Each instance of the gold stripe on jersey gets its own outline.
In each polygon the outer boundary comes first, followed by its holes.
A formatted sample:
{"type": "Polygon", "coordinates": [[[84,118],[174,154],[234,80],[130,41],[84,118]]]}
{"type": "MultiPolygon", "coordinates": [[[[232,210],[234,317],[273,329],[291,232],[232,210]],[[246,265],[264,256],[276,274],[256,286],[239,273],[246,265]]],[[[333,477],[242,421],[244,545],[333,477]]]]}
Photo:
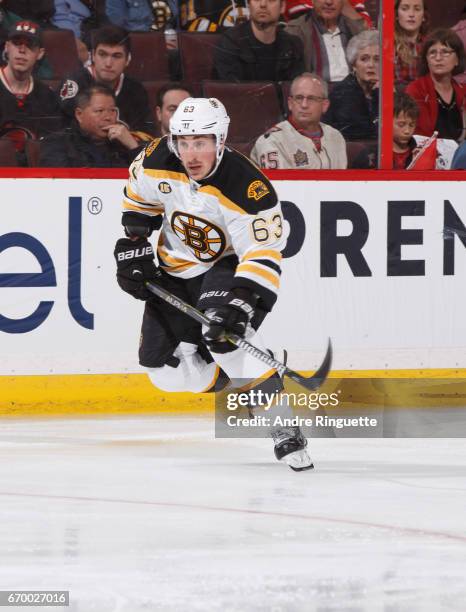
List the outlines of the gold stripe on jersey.
{"type": "MultiPolygon", "coordinates": [[[[145,204],[149,203],[134,192],[133,192],[129,184],[125,187],[124,193],[127,198],[135,202],[136,203],[140,203],[145,204]]],[[[157,204],[160,202],[154,202],[151,204],[157,204]]]]}
{"type": "Polygon", "coordinates": [[[152,178],[159,179],[163,179],[167,180],[168,179],[177,180],[185,183],[189,183],[189,179],[185,173],[166,170],[159,170],[147,168],[144,168],[144,174],[145,174],[152,178]]]}
{"type": "Polygon", "coordinates": [[[236,270],[235,275],[242,275],[242,273],[249,273],[253,275],[256,275],[267,281],[271,284],[278,289],[279,285],[279,276],[275,271],[268,268],[267,269],[255,263],[242,263],[237,266],[236,270]]]}
{"type": "Polygon", "coordinates": [[[171,270],[175,273],[180,272],[193,266],[197,265],[196,263],[169,255],[167,249],[163,246],[159,244],[157,251],[158,256],[166,268],[171,270]]]}
{"type": "Polygon", "coordinates": [[[270,249],[259,249],[261,250],[250,251],[244,255],[241,259],[241,261],[245,261],[250,259],[254,259],[258,258],[261,259],[267,258],[274,259],[278,262],[281,262],[282,256],[281,252],[270,249]]]}
{"type": "Polygon", "coordinates": [[[217,198],[220,204],[229,209],[237,213],[243,215],[248,213],[245,210],[226,197],[220,190],[215,187],[211,185],[207,185],[200,187],[199,191],[211,195],[217,198]]]}
{"type": "Polygon", "coordinates": [[[163,206],[155,206],[152,204],[144,206],[137,206],[128,202],[123,202],[123,210],[135,210],[138,212],[143,213],[152,217],[156,215],[160,215],[163,211],[163,206]]]}
{"type": "Polygon", "coordinates": [[[127,201],[123,201],[123,210],[133,210],[145,214],[149,216],[153,216],[158,215],[164,212],[163,206],[159,205],[146,204],[145,206],[132,204],[127,201]]]}

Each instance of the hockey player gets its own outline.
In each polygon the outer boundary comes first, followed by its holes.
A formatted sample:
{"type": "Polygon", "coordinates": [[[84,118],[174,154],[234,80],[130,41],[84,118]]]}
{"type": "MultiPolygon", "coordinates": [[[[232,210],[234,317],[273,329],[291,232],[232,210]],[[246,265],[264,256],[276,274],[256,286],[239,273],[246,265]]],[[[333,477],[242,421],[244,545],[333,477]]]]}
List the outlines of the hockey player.
{"type": "MultiPolygon", "coordinates": [[[[284,388],[280,376],[256,358],[231,344],[224,335],[229,332],[243,336],[265,350],[255,332],[275,303],[279,286],[281,254],[286,242],[281,208],[272,184],[247,158],[225,147],[230,120],[222,103],[216,99],[188,98],[181,102],[170,121],[170,134],[151,143],[133,162],[124,194],[122,223],[127,237],[119,239],[116,245],[117,279],[121,288],[135,297],[146,301],[143,319],[139,359],[155,386],[165,391],[188,391],[196,393],[220,390],[231,380],[241,379],[251,388],[279,391],[284,388]],[[203,327],[179,311],[155,298],[146,288],[145,281],[153,281],[205,313],[212,323],[203,327]],[[153,249],[148,240],[151,233],[161,227],[157,250],[160,267],[155,266],[153,249]]],[[[313,467],[306,449],[307,441],[296,426],[271,430],[275,445],[275,456],[297,471],[313,467]]]]}

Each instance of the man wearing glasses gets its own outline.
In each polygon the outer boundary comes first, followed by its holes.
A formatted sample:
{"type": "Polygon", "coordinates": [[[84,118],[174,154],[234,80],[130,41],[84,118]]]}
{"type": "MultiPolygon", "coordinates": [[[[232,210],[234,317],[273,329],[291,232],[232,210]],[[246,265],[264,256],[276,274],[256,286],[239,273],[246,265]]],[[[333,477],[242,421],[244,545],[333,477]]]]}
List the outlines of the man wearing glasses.
{"type": "Polygon", "coordinates": [[[251,152],[251,159],[261,167],[271,169],[285,168],[290,169],[345,169],[347,165],[346,144],[344,138],[338,130],[320,122],[322,116],[329,106],[327,84],[317,75],[310,73],[304,73],[294,79],[291,84],[288,102],[289,114],[287,120],[281,122],[274,126],[257,140],[251,152]]]}

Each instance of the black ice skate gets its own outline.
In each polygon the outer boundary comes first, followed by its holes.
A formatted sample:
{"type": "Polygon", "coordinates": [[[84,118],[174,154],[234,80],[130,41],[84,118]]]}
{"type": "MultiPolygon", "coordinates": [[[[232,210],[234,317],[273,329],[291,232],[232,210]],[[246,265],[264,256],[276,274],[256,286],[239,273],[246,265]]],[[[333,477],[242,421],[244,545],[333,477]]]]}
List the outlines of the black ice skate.
{"type": "Polygon", "coordinates": [[[277,460],[284,461],[293,471],[302,471],[312,469],[314,467],[307,449],[307,440],[303,435],[299,427],[284,427],[271,433],[275,446],[274,450],[277,460]]]}

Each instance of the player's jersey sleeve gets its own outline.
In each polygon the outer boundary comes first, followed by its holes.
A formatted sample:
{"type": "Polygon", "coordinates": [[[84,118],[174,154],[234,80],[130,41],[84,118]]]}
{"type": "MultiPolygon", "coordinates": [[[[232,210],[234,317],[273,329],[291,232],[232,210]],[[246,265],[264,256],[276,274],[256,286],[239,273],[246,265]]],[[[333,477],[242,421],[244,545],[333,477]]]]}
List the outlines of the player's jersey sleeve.
{"type": "Polygon", "coordinates": [[[274,189],[269,180],[246,158],[237,153],[231,153],[222,170],[223,177],[221,194],[219,200],[233,248],[239,260],[233,282],[233,287],[247,287],[260,297],[262,307],[271,310],[277,298],[280,283],[282,251],[286,244],[284,224],[281,207],[274,189]]]}
{"type": "Polygon", "coordinates": [[[262,306],[267,310],[271,310],[277,298],[280,284],[282,250],[285,246],[284,228],[283,219],[280,203],[278,202],[273,208],[258,212],[256,215],[243,215],[230,221],[228,227],[231,238],[232,244],[239,259],[239,263],[236,269],[233,283],[233,287],[248,287],[261,298],[262,306]]]}
{"type": "Polygon", "coordinates": [[[139,214],[145,217],[155,217],[164,213],[163,203],[160,200],[156,182],[151,178],[150,174],[146,172],[146,168],[156,165],[163,165],[165,158],[169,153],[165,142],[161,139],[156,139],[149,144],[134,160],[129,169],[129,179],[124,189],[123,208],[123,215],[128,213],[135,214],[139,214]]]}

